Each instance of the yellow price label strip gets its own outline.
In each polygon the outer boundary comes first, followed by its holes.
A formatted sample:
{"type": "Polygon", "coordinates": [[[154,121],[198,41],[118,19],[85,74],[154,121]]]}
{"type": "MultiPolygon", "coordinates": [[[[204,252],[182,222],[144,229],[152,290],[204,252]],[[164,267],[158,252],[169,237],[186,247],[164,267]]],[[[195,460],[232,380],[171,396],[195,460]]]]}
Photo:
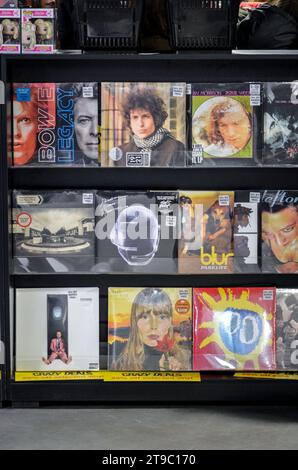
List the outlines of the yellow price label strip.
{"type": "Polygon", "coordinates": [[[265,372],[261,373],[250,373],[240,372],[234,374],[234,377],[243,378],[265,379],[290,380],[298,380],[298,373],[289,372],[273,373],[269,373],[265,372]]]}
{"type": "Polygon", "coordinates": [[[54,381],[87,380],[103,380],[103,376],[102,371],[53,371],[49,372],[37,371],[32,372],[15,372],[15,381],[18,382],[46,381],[54,381]]]}
{"type": "Polygon", "coordinates": [[[131,371],[103,371],[104,381],[109,382],[200,382],[201,378],[200,373],[186,372],[162,372],[158,371],[154,372],[145,372],[141,371],[135,372],[131,371]]]}

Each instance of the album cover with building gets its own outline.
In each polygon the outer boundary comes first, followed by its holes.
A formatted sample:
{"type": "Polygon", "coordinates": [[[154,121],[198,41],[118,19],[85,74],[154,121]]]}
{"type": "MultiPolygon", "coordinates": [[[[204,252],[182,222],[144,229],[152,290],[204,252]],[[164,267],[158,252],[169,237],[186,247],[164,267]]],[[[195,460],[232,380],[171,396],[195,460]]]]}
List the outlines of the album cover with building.
{"type": "Polygon", "coordinates": [[[108,321],[109,334],[108,338],[109,348],[109,369],[124,370],[159,370],[168,371],[191,370],[192,366],[191,356],[192,352],[192,288],[116,288],[109,288],[108,321]]]}
{"type": "Polygon", "coordinates": [[[31,191],[13,191],[12,227],[13,239],[13,250],[16,272],[83,272],[88,271],[94,266],[95,256],[94,213],[95,193],[91,191],[31,191]]]}
{"type": "Polygon", "coordinates": [[[30,289],[16,289],[16,371],[87,371],[99,369],[99,288],[56,288],[44,289],[30,288],[30,289]]]}
{"type": "Polygon", "coordinates": [[[180,191],[179,194],[181,225],[182,229],[179,241],[179,273],[200,273],[209,274],[216,273],[227,274],[234,271],[233,219],[234,201],[234,191],[180,191]]]}
{"type": "Polygon", "coordinates": [[[263,156],[263,163],[271,165],[298,165],[298,142],[297,138],[298,126],[298,80],[291,82],[270,82],[264,84],[265,97],[264,100],[264,133],[263,156]]]}
{"type": "Polygon", "coordinates": [[[180,167],[185,165],[186,125],[186,83],[130,82],[103,82],[101,86],[101,102],[102,106],[101,115],[102,132],[101,151],[103,165],[111,167],[180,167]]]}
{"type": "Polygon", "coordinates": [[[277,369],[280,370],[298,370],[298,289],[277,289],[276,296],[276,347],[277,369]]]}
{"type": "Polygon", "coordinates": [[[30,8],[26,9],[22,9],[22,54],[45,54],[54,53],[56,46],[55,16],[55,9],[51,8],[30,8]]]}
{"type": "Polygon", "coordinates": [[[97,263],[94,269],[98,272],[163,273],[172,273],[177,271],[177,243],[178,221],[178,193],[174,191],[147,191],[141,192],[127,191],[97,191],[96,224],[95,230],[97,241],[97,263]]]}
{"type": "Polygon", "coordinates": [[[4,5],[0,4],[0,54],[19,54],[21,51],[21,13],[20,9],[14,8],[8,5],[14,2],[2,2],[4,5]]]}
{"type": "Polygon", "coordinates": [[[194,313],[194,328],[193,351],[194,370],[272,370],[276,369],[275,358],[275,323],[274,319],[276,295],[275,288],[268,287],[264,288],[260,287],[248,288],[236,287],[238,288],[197,288],[193,289],[194,313]]]}

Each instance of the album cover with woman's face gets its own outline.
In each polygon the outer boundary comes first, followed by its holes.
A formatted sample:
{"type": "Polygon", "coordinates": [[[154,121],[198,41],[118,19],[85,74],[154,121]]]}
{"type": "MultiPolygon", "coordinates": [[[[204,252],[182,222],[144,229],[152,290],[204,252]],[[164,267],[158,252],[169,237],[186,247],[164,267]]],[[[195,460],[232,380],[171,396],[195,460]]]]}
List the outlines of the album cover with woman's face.
{"type": "MultiPolygon", "coordinates": [[[[0,54],[19,54],[21,51],[21,15],[20,10],[16,8],[12,8],[9,6],[1,5],[0,1],[0,54]]],[[[8,4],[14,2],[1,2],[8,4]]]]}
{"type": "Polygon", "coordinates": [[[276,347],[277,369],[280,370],[298,370],[298,289],[277,289],[276,296],[276,347]]]}
{"type": "Polygon", "coordinates": [[[264,135],[263,158],[263,163],[271,165],[298,165],[298,141],[297,137],[298,129],[298,81],[292,82],[270,82],[264,84],[264,135]]]}
{"type": "Polygon", "coordinates": [[[214,273],[223,274],[228,274],[234,271],[233,219],[234,201],[234,191],[179,191],[180,214],[181,224],[181,236],[178,243],[178,264],[180,273],[195,273],[210,274],[214,273]]]}
{"type": "Polygon", "coordinates": [[[192,290],[188,288],[150,288],[109,288],[108,327],[109,358],[108,363],[109,369],[122,370],[153,370],[174,371],[191,370],[192,366],[191,360],[192,340],[192,290]]]}
{"type": "Polygon", "coordinates": [[[102,129],[101,152],[103,166],[116,167],[177,167],[185,166],[186,120],[186,83],[120,82],[103,82],[101,86],[101,123],[102,129]]]}
{"type": "Polygon", "coordinates": [[[16,272],[82,272],[88,271],[93,267],[95,260],[95,241],[94,226],[95,194],[91,191],[26,191],[13,191],[12,225],[14,265],[16,272]]]}
{"type": "Polygon", "coordinates": [[[189,165],[254,165],[255,139],[254,135],[257,130],[256,111],[261,106],[261,85],[245,83],[231,84],[192,84],[192,159],[189,165]]]}
{"type": "Polygon", "coordinates": [[[99,369],[99,288],[54,288],[46,289],[30,288],[30,289],[16,289],[16,371],[69,371],[73,370],[86,371],[99,369]]]}
{"type": "Polygon", "coordinates": [[[232,288],[197,288],[193,289],[194,327],[193,352],[194,370],[272,370],[276,369],[275,358],[275,287],[257,287],[249,288],[232,288]]]}

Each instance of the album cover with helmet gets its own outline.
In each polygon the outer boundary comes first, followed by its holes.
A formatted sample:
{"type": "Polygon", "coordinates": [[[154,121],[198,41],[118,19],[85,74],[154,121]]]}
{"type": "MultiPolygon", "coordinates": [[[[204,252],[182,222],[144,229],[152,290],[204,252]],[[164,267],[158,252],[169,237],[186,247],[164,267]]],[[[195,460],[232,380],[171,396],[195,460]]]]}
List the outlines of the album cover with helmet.
{"type": "Polygon", "coordinates": [[[232,288],[194,288],[193,293],[193,313],[194,317],[193,356],[194,370],[236,370],[240,371],[255,370],[276,370],[275,353],[275,310],[276,292],[274,287],[234,287],[232,288]]]}
{"type": "Polygon", "coordinates": [[[90,190],[86,191],[60,191],[14,190],[12,201],[12,224],[14,267],[15,272],[23,273],[74,272],[88,272],[94,266],[95,258],[95,237],[94,232],[95,192],[90,190]]]}
{"type": "Polygon", "coordinates": [[[79,288],[73,287],[71,288],[26,288],[16,289],[16,341],[15,345],[16,371],[82,371],[99,370],[99,288],[79,288]]]}
{"type": "Polygon", "coordinates": [[[262,88],[260,83],[207,83],[200,84],[191,84],[192,95],[192,123],[191,144],[192,154],[191,159],[187,163],[192,166],[208,166],[221,165],[225,166],[248,165],[256,165],[257,148],[260,143],[257,137],[259,133],[259,125],[258,121],[262,110],[262,88]]]}
{"type": "Polygon", "coordinates": [[[262,271],[283,274],[298,274],[298,191],[273,190],[264,190],[262,193],[261,207],[262,217],[262,271]]]}
{"type": "Polygon", "coordinates": [[[291,82],[269,82],[264,84],[264,133],[263,156],[263,164],[274,165],[298,165],[298,141],[297,137],[298,129],[298,80],[291,82]]]}
{"type": "Polygon", "coordinates": [[[234,204],[234,191],[179,191],[179,196],[181,227],[181,234],[178,245],[178,264],[180,273],[227,274],[234,272],[233,218],[234,204]]]}
{"type": "Polygon", "coordinates": [[[178,192],[174,191],[126,191],[98,191],[95,215],[96,254],[96,265],[94,269],[97,272],[164,273],[177,273],[177,240],[179,228],[178,219],[178,192]]]}
{"type": "Polygon", "coordinates": [[[131,82],[103,82],[101,86],[101,122],[102,128],[101,151],[102,165],[110,167],[185,167],[186,123],[186,83],[131,82]]]}
{"type": "Polygon", "coordinates": [[[116,370],[138,370],[187,371],[192,369],[192,288],[128,288],[110,287],[108,298],[108,343],[109,347],[108,368],[116,370]]]}
{"type": "Polygon", "coordinates": [[[298,367],[298,289],[277,289],[276,296],[276,352],[277,366],[278,370],[292,370],[297,371],[298,367]]]}

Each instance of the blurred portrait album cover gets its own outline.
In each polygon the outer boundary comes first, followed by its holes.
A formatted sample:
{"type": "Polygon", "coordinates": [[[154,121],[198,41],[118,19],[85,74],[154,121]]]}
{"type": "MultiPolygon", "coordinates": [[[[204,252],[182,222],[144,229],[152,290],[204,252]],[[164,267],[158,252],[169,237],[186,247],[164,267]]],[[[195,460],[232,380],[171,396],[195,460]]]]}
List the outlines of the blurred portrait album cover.
{"type": "Polygon", "coordinates": [[[21,53],[21,13],[19,9],[15,8],[13,9],[8,6],[4,6],[0,5],[0,53],[17,54],[21,53]]]}
{"type": "Polygon", "coordinates": [[[298,370],[298,289],[277,289],[276,298],[276,346],[277,368],[279,370],[298,370]]]}
{"type": "Polygon", "coordinates": [[[266,287],[244,288],[238,287],[236,288],[195,288],[193,292],[194,312],[194,329],[193,354],[194,370],[275,370],[275,324],[274,320],[275,308],[275,288],[266,287]]]}
{"type": "Polygon", "coordinates": [[[177,237],[179,225],[178,218],[178,191],[97,191],[96,216],[96,224],[95,228],[96,240],[96,272],[165,273],[177,273],[177,237]]]}
{"type": "Polygon", "coordinates": [[[298,80],[291,82],[270,82],[264,84],[265,95],[264,104],[264,137],[263,160],[263,164],[280,165],[284,164],[291,165],[298,165],[298,141],[297,137],[298,131],[298,80]]]}
{"type": "Polygon", "coordinates": [[[13,245],[14,267],[16,272],[34,272],[38,273],[57,272],[83,272],[88,271],[93,267],[95,260],[95,239],[94,228],[95,194],[91,191],[20,191],[14,190],[13,194],[12,209],[12,223],[13,245]]]}
{"type": "Polygon", "coordinates": [[[264,190],[262,194],[261,210],[262,212],[262,272],[268,272],[285,274],[298,274],[298,191],[290,191],[278,190],[274,191],[268,190],[264,190]]]}
{"type": "Polygon", "coordinates": [[[54,53],[56,46],[55,16],[55,9],[51,8],[30,8],[26,9],[22,9],[22,54],[39,54],[46,53],[44,54],[54,53]]]}
{"type": "Polygon", "coordinates": [[[256,109],[260,108],[261,102],[261,84],[240,83],[236,84],[213,84],[192,84],[192,158],[191,165],[210,164],[232,164],[250,165],[254,164],[255,134],[257,130],[256,115],[256,109]]]}
{"type": "Polygon", "coordinates": [[[120,167],[166,167],[185,166],[186,122],[186,83],[161,83],[141,82],[137,83],[125,82],[103,82],[101,86],[101,103],[102,107],[101,116],[102,133],[101,150],[103,166],[120,167]]]}
{"type": "Polygon", "coordinates": [[[49,83],[14,83],[12,89],[12,140],[13,164],[17,166],[30,165],[34,166],[55,165],[99,166],[98,94],[98,83],[65,83],[61,84],[49,83]]]}
{"type": "Polygon", "coordinates": [[[109,369],[122,370],[161,370],[166,371],[191,370],[192,366],[191,360],[192,340],[192,290],[188,288],[150,288],[109,288],[109,315],[108,320],[109,334],[108,338],[109,348],[109,369]]]}
{"type": "Polygon", "coordinates": [[[16,371],[86,371],[99,369],[99,288],[56,288],[44,289],[30,288],[30,289],[16,289],[16,371]]]}
{"type": "Polygon", "coordinates": [[[234,191],[179,191],[179,195],[181,222],[181,237],[179,238],[178,263],[180,273],[202,273],[206,274],[217,273],[226,274],[234,272],[233,220],[234,202],[234,191]]]}
{"type": "Polygon", "coordinates": [[[17,1],[19,0],[0,0],[0,8],[10,9],[11,8],[18,8],[20,2],[17,1]]]}

